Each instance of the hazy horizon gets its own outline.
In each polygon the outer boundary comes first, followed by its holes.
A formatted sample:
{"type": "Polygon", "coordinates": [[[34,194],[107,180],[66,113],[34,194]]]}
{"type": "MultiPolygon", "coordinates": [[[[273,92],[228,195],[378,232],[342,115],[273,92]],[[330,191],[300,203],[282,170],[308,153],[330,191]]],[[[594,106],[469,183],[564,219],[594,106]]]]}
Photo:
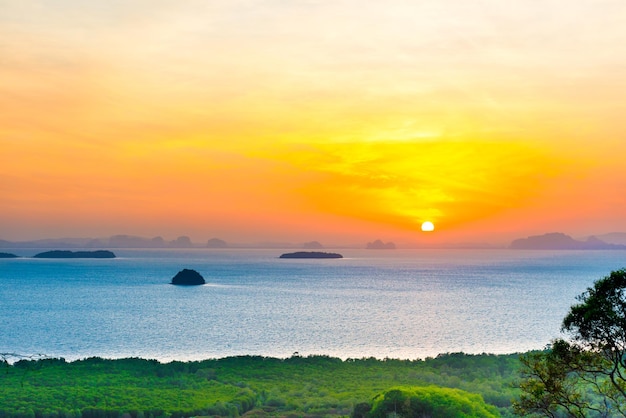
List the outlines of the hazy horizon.
{"type": "MultiPolygon", "coordinates": [[[[384,244],[393,244],[393,249],[403,249],[407,250],[422,249],[503,249],[510,248],[513,241],[501,242],[473,241],[446,242],[438,241],[424,242],[426,241],[396,242],[378,238],[360,242],[347,240],[330,242],[321,242],[315,239],[303,241],[274,241],[270,239],[255,241],[233,241],[214,236],[206,239],[193,239],[186,235],[171,237],[158,235],[154,236],[142,236],[123,234],[116,234],[110,236],[90,237],[86,236],[80,237],[60,236],[56,237],[38,238],[27,240],[7,240],[0,236],[0,242],[4,241],[9,244],[26,245],[24,248],[66,248],[61,245],[66,244],[70,248],[181,248],[267,249],[306,249],[311,250],[322,249],[368,249],[369,245],[379,241],[384,244]],[[222,241],[223,247],[208,244],[215,240],[222,241]]],[[[595,234],[587,236],[574,236],[561,232],[552,231],[537,236],[520,236],[514,240],[523,240],[530,238],[544,237],[549,240],[551,235],[565,235],[581,243],[592,237],[600,239],[607,244],[615,244],[626,246],[626,232],[615,231],[607,234],[595,234]]],[[[14,248],[9,245],[4,248],[14,248]]]]}
{"type": "Polygon", "coordinates": [[[461,242],[509,243],[512,239],[558,231],[576,237],[626,231],[626,140],[623,127],[626,55],[619,53],[626,43],[626,8],[621,1],[592,2],[462,1],[317,2],[276,0],[191,2],[164,1],[56,2],[0,0],[0,57],[0,239],[16,241],[64,237],[100,237],[120,234],[171,239],[184,235],[199,243],[215,236],[230,242],[281,242],[364,243],[375,239],[421,245],[461,242]],[[421,225],[428,220],[435,224],[434,232],[421,232],[421,225]]]}

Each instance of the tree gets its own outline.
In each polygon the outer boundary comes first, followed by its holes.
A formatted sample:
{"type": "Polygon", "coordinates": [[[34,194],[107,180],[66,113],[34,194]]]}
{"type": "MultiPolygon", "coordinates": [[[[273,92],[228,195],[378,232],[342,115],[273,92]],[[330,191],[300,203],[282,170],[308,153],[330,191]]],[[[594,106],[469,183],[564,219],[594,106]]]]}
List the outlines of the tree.
{"type": "Polygon", "coordinates": [[[626,269],[620,269],[597,281],[576,299],[580,302],[572,306],[563,321],[562,331],[569,334],[569,340],[561,339],[555,340],[547,350],[528,354],[522,357],[522,369],[521,396],[513,405],[519,415],[533,414],[554,417],[626,417],[626,269]]]}
{"type": "MultiPolygon", "coordinates": [[[[365,415],[369,418],[407,417],[420,418],[446,417],[451,418],[495,418],[500,416],[496,407],[485,403],[481,395],[471,393],[458,389],[430,386],[413,386],[409,387],[394,387],[374,397],[370,412],[365,415]]],[[[365,409],[362,404],[360,408],[365,409]]]]}

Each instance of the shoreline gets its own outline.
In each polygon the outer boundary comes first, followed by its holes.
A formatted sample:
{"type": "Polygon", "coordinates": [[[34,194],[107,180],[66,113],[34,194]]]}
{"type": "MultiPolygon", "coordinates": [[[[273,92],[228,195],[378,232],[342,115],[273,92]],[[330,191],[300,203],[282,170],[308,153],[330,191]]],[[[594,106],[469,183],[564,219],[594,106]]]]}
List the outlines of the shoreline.
{"type": "Polygon", "coordinates": [[[523,351],[517,351],[505,353],[469,353],[461,351],[447,352],[443,352],[433,356],[429,356],[418,358],[405,358],[383,357],[368,356],[356,357],[340,357],[324,354],[302,354],[295,352],[289,356],[278,356],[255,354],[242,354],[211,357],[204,357],[183,359],[177,358],[159,358],[147,356],[126,356],[112,357],[96,355],[90,355],[79,357],[57,356],[50,356],[42,353],[32,354],[25,354],[10,352],[0,352],[0,364],[3,362],[10,365],[22,360],[29,361],[47,360],[54,361],[62,361],[68,364],[79,362],[91,359],[98,359],[104,361],[116,361],[137,360],[155,362],[163,365],[173,363],[195,363],[209,361],[222,361],[232,359],[244,358],[265,359],[280,361],[286,361],[296,358],[304,359],[319,358],[323,358],[332,359],[336,361],[347,363],[358,361],[372,361],[383,362],[387,361],[417,363],[450,356],[483,357],[500,357],[519,356],[534,352],[544,351],[545,347],[542,349],[534,349],[523,351]]]}

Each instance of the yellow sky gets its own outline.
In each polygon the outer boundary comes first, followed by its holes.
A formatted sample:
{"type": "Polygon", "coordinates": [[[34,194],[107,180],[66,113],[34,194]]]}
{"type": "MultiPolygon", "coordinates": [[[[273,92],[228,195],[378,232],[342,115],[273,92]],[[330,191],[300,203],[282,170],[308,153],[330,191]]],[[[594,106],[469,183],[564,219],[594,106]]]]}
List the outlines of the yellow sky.
{"type": "Polygon", "coordinates": [[[172,238],[184,234],[199,242],[215,236],[232,242],[316,240],[339,244],[383,239],[404,243],[439,241],[502,241],[537,233],[560,231],[576,236],[626,230],[626,184],[624,118],[626,111],[626,6],[620,1],[510,1],[288,1],[111,1],[105,2],[0,0],[0,239],[30,239],[57,236],[104,236],[121,233],[172,238]],[[418,226],[428,219],[436,224],[436,232],[423,234],[418,226]]]}

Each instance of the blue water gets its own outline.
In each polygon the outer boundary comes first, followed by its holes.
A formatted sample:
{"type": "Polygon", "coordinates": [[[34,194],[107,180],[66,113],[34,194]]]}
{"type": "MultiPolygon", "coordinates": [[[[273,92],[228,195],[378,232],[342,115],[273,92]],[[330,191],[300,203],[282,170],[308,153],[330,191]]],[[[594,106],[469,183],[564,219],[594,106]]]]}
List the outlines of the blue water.
{"type": "MultiPolygon", "coordinates": [[[[384,357],[416,359],[448,352],[484,353],[509,353],[541,348],[560,335],[560,323],[576,296],[611,271],[626,266],[626,251],[413,250],[377,251],[368,250],[340,250],[345,259],[315,260],[278,260],[281,250],[193,250],[116,250],[117,259],[50,260],[28,258],[0,260],[0,351],[30,355],[38,353],[69,359],[97,356],[114,358],[134,356],[165,361],[200,359],[248,354],[287,357],[293,354],[325,354],[343,358],[384,357]],[[168,284],[181,268],[195,268],[207,279],[207,286],[181,287],[168,284]]],[[[33,255],[18,249],[14,253],[33,255]]]]}

